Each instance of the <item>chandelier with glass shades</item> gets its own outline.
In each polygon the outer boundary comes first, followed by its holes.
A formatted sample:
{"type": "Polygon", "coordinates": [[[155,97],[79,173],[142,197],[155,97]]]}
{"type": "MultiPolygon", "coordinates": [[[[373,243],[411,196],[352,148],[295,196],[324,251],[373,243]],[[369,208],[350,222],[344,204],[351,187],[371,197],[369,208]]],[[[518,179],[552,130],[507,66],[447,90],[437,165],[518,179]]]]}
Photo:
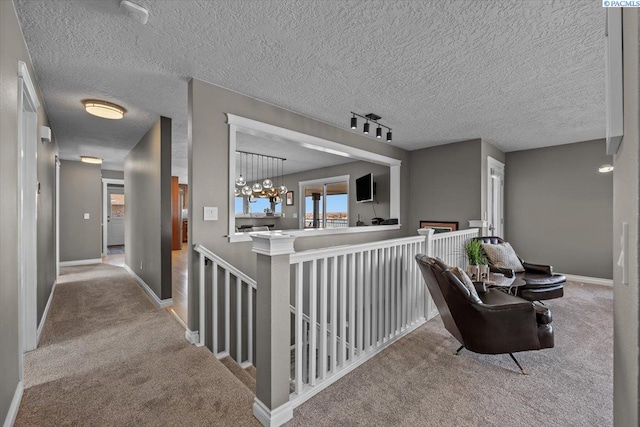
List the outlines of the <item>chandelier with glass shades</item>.
{"type": "Polygon", "coordinates": [[[256,198],[268,198],[274,203],[280,203],[283,195],[287,193],[288,189],[283,183],[283,163],[286,159],[282,158],[241,151],[236,151],[236,165],[240,164],[236,172],[237,177],[235,180],[235,197],[248,197],[250,202],[256,198]]]}

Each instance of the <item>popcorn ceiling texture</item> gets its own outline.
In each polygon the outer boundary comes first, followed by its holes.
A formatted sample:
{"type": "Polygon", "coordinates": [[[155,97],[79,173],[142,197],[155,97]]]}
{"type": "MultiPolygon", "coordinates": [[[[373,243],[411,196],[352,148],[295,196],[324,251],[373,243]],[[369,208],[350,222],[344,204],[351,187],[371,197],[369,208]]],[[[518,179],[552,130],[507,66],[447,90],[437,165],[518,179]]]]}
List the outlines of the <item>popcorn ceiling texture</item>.
{"type": "Polygon", "coordinates": [[[126,154],[160,114],[173,119],[174,173],[185,174],[187,161],[187,80],[193,77],[243,93],[342,128],[349,128],[349,111],[379,113],[394,132],[394,144],[409,150],[480,137],[506,152],[605,137],[604,36],[605,10],[593,0],[463,1],[165,1],[135,0],[150,11],[149,24],[142,26],[118,12],[119,1],[64,1],[14,0],[62,157],[75,158],[81,154],[105,156],[107,168],[117,168],[126,154]],[[123,121],[107,121],[87,116],[79,101],[90,96],[122,104],[130,111],[123,121]]]}

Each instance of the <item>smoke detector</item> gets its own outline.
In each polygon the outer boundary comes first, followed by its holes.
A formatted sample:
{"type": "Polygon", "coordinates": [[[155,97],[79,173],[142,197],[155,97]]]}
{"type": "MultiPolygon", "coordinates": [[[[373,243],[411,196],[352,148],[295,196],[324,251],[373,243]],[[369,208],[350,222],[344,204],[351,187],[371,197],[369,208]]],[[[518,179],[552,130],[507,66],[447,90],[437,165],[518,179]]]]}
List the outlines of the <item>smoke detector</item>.
{"type": "Polygon", "coordinates": [[[146,24],[148,20],[149,14],[148,10],[141,6],[135,4],[127,0],[122,0],[120,3],[120,8],[121,12],[125,14],[129,17],[142,24],[146,24]]]}

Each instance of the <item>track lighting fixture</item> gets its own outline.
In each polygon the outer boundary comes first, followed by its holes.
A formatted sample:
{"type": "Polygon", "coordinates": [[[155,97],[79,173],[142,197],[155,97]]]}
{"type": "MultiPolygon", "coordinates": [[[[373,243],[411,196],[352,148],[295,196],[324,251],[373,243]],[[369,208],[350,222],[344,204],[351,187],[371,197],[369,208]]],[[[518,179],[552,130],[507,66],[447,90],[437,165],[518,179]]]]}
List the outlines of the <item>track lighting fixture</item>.
{"type": "Polygon", "coordinates": [[[379,115],[372,113],[365,115],[361,115],[351,111],[352,116],[351,121],[351,129],[357,129],[357,117],[360,117],[366,120],[366,121],[363,127],[363,133],[367,136],[370,132],[370,122],[375,123],[373,124],[377,125],[376,132],[376,138],[381,140],[382,136],[382,129],[383,127],[387,129],[387,135],[386,142],[392,142],[392,129],[378,122],[382,118],[379,115]]]}

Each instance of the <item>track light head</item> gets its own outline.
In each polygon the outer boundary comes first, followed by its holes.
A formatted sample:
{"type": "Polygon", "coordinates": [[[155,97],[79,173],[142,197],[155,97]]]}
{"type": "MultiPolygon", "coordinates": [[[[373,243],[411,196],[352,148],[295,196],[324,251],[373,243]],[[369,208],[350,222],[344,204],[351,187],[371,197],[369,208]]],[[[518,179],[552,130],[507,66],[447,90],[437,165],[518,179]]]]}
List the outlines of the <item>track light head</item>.
{"type": "Polygon", "coordinates": [[[376,138],[378,138],[378,139],[382,137],[382,129],[379,125],[376,130],[376,138]]]}
{"type": "Polygon", "coordinates": [[[357,119],[354,114],[354,116],[351,119],[351,129],[356,129],[357,127],[357,119]]]}
{"type": "Polygon", "coordinates": [[[365,134],[369,134],[369,131],[370,127],[369,122],[366,122],[364,125],[363,133],[365,134]]]}
{"type": "Polygon", "coordinates": [[[392,142],[392,133],[393,132],[389,131],[387,133],[387,142],[392,142]]]}

